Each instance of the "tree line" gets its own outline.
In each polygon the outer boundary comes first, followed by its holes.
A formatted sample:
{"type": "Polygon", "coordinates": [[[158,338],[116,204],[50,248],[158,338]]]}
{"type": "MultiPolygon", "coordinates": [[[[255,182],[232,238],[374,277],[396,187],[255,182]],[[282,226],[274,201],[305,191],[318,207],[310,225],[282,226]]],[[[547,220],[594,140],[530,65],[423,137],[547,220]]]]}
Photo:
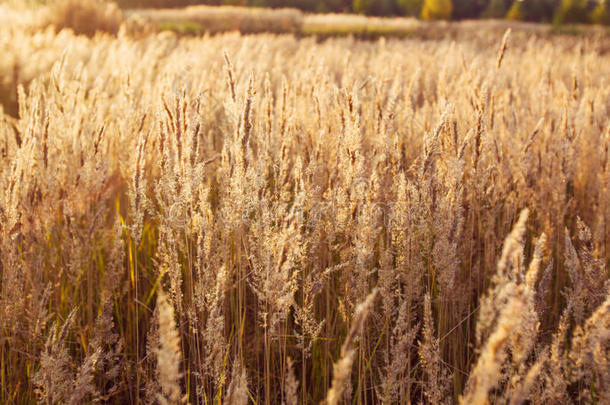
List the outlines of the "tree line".
{"type": "Polygon", "coordinates": [[[180,7],[199,4],[248,6],[277,8],[286,7],[296,8],[308,12],[319,12],[356,13],[377,16],[412,16],[425,19],[455,20],[485,18],[505,18],[517,20],[562,24],[567,23],[589,23],[610,24],[610,0],[119,0],[120,5],[127,8],[138,7],[180,7]]]}

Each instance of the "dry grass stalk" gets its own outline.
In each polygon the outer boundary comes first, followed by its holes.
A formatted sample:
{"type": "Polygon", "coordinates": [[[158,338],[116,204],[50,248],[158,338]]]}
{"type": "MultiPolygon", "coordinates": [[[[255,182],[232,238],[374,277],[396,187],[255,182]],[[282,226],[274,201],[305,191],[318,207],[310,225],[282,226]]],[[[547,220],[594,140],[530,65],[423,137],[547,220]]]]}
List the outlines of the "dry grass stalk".
{"type": "Polygon", "coordinates": [[[329,405],[336,405],[342,400],[342,396],[349,380],[355,355],[354,342],[357,337],[362,331],[366,320],[372,309],[375,298],[377,294],[378,290],[374,289],[363,302],[356,307],[350,328],[342,346],[339,360],[333,366],[333,378],[331,387],[327,394],[325,403],[329,405]]]}
{"type": "Polygon", "coordinates": [[[157,306],[159,313],[159,346],[156,351],[159,382],[161,389],[157,397],[158,401],[162,404],[177,404],[181,402],[182,394],[182,390],[180,386],[181,375],[180,366],[181,362],[180,341],[174,317],[174,310],[161,289],[157,297],[157,306]]]}
{"type": "Polygon", "coordinates": [[[289,357],[287,358],[286,373],[286,378],[284,384],[284,405],[298,405],[298,391],[299,383],[295,376],[293,364],[293,360],[289,357]]]}
{"type": "Polygon", "coordinates": [[[508,28],[505,33],[502,39],[502,41],[498,54],[497,63],[496,68],[499,69],[501,65],[506,50],[508,45],[508,41],[510,36],[511,30],[512,29],[508,28]]]}
{"type": "Polygon", "coordinates": [[[233,364],[233,369],[231,378],[231,382],[229,385],[226,397],[226,403],[230,404],[241,405],[246,405],[248,402],[248,397],[247,376],[245,368],[241,365],[239,361],[235,361],[233,364]]]}
{"type": "Polygon", "coordinates": [[[424,391],[424,395],[430,403],[437,404],[447,403],[448,385],[448,374],[444,367],[439,348],[439,344],[438,340],[435,336],[435,328],[434,328],[430,296],[426,294],[424,298],[424,315],[423,338],[419,343],[419,354],[427,379],[424,391]]]}

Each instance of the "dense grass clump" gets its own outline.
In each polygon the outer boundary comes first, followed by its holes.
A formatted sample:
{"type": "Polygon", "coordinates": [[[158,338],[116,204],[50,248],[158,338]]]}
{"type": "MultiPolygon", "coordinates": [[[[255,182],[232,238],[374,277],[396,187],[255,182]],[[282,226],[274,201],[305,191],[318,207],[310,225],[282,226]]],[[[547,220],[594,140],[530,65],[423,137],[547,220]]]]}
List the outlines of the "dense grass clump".
{"type": "Polygon", "coordinates": [[[523,32],[482,32],[455,40],[388,39],[366,42],[345,38],[322,41],[290,36],[229,34],[187,39],[168,33],[131,36],[125,28],[113,35],[80,36],[66,30],[31,31],[0,25],[0,86],[10,107],[0,112],[0,403],[113,403],[272,404],[349,403],[609,403],[610,303],[608,266],[610,257],[610,62],[606,37],[541,37],[523,32]]]}

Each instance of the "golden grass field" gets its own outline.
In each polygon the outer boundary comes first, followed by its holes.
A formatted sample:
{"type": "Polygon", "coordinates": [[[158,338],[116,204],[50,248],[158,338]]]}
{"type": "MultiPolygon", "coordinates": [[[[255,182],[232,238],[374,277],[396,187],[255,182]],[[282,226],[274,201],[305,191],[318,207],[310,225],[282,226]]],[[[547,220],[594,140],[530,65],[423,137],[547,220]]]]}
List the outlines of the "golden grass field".
{"type": "Polygon", "coordinates": [[[101,25],[112,34],[77,35],[49,15],[0,7],[0,289],[0,404],[90,404],[411,404],[610,404],[610,55],[607,35],[549,36],[526,30],[475,30],[452,39],[384,38],[374,41],[267,34],[184,37],[124,21],[121,12],[110,7],[79,20],[90,30],[101,25]]]}

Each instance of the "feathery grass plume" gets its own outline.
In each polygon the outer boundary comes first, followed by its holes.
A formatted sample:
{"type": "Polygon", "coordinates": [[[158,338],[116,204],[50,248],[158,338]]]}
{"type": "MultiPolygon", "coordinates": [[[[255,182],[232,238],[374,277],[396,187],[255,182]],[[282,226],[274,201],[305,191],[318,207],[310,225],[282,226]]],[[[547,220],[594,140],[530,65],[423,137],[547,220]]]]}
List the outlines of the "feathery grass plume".
{"type": "Polygon", "coordinates": [[[497,62],[496,67],[498,70],[500,67],[506,50],[508,45],[508,41],[511,33],[511,28],[508,28],[505,33],[502,39],[502,41],[498,54],[497,62]]]}
{"type": "Polygon", "coordinates": [[[494,324],[497,324],[498,314],[504,308],[510,297],[507,293],[503,291],[505,285],[515,281],[515,277],[521,273],[523,256],[524,240],[526,229],[526,223],[529,211],[525,209],[521,211],[518,219],[511,232],[507,237],[504,242],[500,259],[498,262],[496,272],[492,280],[495,285],[491,291],[481,299],[481,303],[476,328],[476,334],[477,346],[481,345],[490,332],[494,324]]]}
{"type": "Polygon", "coordinates": [[[109,232],[109,241],[110,245],[108,259],[101,283],[101,310],[95,322],[95,331],[90,344],[90,352],[99,352],[99,358],[96,365],[96,385],[100,388],[100,397],[104,400],[108,400],[114,396],[119,394],[124,385],[118,378],[125,366],[122,356],[125,345],[125,339],[118,334],[114,319],[113,308],[113,298],[123,298],[126,289],[121,285],[121,278],[123,274],[124,250],[122,236],[124,231],[119,219],[116,218],[114,225],[109,232]]]}
{"type": "MultiPolygon", "coordinates": [[[[528,210],[524,209],[521,213],[517,222],[505,241],[494,280],[496,284],[490,293],[483,299],[477,325],[477,340],[488,334],[483,331],[494,325],[485,339],[480,341],[482,348],[477,363],[469,376],[464,395],[460,400],[461,403],[484,404],[490,402],[489,393],[502,382],[504,364],[510,349],[512,367],[508,370],[513,373],[523,367],[534,345],[539,326],[535,306],[535,291],[532,285],[528,285],[523,264],[523,240],[526,229],[528,210]]],[[[535,279],[539,266],[539,258],[545,237],[541,237],[532,263],[529,270],[530,275],[529,279],[535,279]]]]}
{"type": "Polygon", "coordinates": [[[565,266],[569,273],[571,284],[570,289],[566,292],[567,300],[567,305],[577,325],[581,325],[587,316],[592,313],[595,308],[598,307],[604,298],[609,284],[607,280],[604,260],[595,259],[592,249],[593,245],[589,228],[577,217],[577,227],[578,231],[575,241],[578,247],[578,252],[572,243],[567,228],[565,231],[565,266]]]}
{"type": "MultiPolygon", "coordinates": [[[[93,355],[86,357],[87,367],[85,368],[83,363],[83,369],[92,369],[95,373],[95,386],[104,388],[98,395],[101,399],[108,400],[118,394],[122,386],[121,382],[117,380],[123,366],[122,359],[122,353],[124,345],[124,340],[116,333],[114,322],[112,318],[112,302],[106,301],[103,306],[101,312],[96,321],[96,327],[94,336],[90,344],[90,351],[93,355]]],[[[81,379],[89,374],[80,371],[81,379]]]]}
{"type": "MultiPolygon", "coordinates": [[[[452,291],[458,277],[460,261],[459,257],[458,244],[462,234],[464,221],[463,208],[463,191],[464,161],[455,156],[452,149],[444,152],[449,155],[442,159],[445,163],[443,168],[437,172],[435,176],[440,184],[434,187],[439,195],[432,205],[432,215],[440,220],[433,221],[432,227],[434,236],[434,245],[432,249],[433,261],[440,291],[443,295],[452,291]]],[[[443,134],[450,134],[446,129],[443,134]]],[[[447,123],[444,129],[448,128],[447,123]]]]}
{"type": "MultiPolygon", "coordinates": [[[[505,308],[500,315],[497,326],[486,341],[475,367],[469,375],[468,382],[464,395],[461,399],[459,403],[481,405],[489,403],[488,393],[498,384],[502,377],[502,366],[506,358],[506,351],[507,342],[512,333],[519,327],[519,321],[520,311],[526,309],[517,302],[516,302],[505,308]]],[[[508,289],[507,293],[515,293],[508,289]]]]}
{"type": "Polygon", "coordinates": [[[390,250],[384,247],[384,251],[379,258],[379,263],[380,265],[378,270],[379,278],[379,282],[378,284],[383,307],[383,313],[389,320],[396,316],[397,309],[396,304],[396,298],[394,295],[398,283],[395,276],[395,269],[393,263],[393,256],[390,250]]]}
{"type": "MultiPolygon", "coordinates": [[[[294,224],[289,222],[281,229],[266,229],[258,228],[259,223],[253,223],[254,233],[264,237],[260,242],[265,248],[261,249],[259,258],[253,255],[251,259],[253,266],[252,282],[251,287],[260,301],[263,312],[263,327],[268,330],[270,334],[275,335],[278,331],[279,323],[285,320],[292,304],[293,297],[298,288],[297,284],[299,273],[297,268],[299,251],[299,235],[295,232],[294,224]]],[[[269,216],[272,212],[263,213],[262,223],[272,220],[269,216]]],[[[256,246],[259,242],[254,238],[252,245],[256,246]]]]}
{"type": "Polygon", "coordinates": [[[545,313],[548,309],[547,299],[550,289],[552,278],[553,261],[551,257],[548,262],[543,271],[537,286],[535,302],[537,312],[542,316],[547,314],[545,313]]]}
{"type": "Polygon", "coordinates": [[[233,65],[226,50],[224,50],[223,55],[226,63],[227,81],[230,91],[231,99],[234,103],[237,102],[236,95],[235,87],[234,70],[233,65]]]}
{"type": "Polygon", "coordinates": [[[248,403],[249,392],[248,394],[248,387],[246,369],[241,364],[239,360],[234,360],[231,379],[226,396],[226,404],[245,405],[248,403]]]}
{"type": "Polygon", "coordinates": [[[281,96],[281,107],[279,117],[279,133],[280,139],[284,139],[285,134],[288,120],[288,98],[289,86],[286,77],[282,75],[281,96]]]}
{"type": "Polygon", "coordinates": [[[568,355],[571,365],[571,381],[579,383],[580,389],[578,400],[588,402],[597,402],[604,403],[610,399],[608,392],[610,385],[610,376],[608,372],[610,368],[610,287],[607,282],[604,288],[606,292],[605,299],[582,325],[577,325],[573,333],[572,346],[568,355]]]}
{"type": "Polygon", "coordinates": [[[226,377],[226,368],[225,359],[227,355],[227,345],[225,341],[224,331],[225,325],[225,317],[223,309],[223,304],[225,297],[225,292],[227,285],[227,275],[226,266],[222,266],[217,275],[214,293],[211,297],[205,300],[209,302],[206,306],[208,310],[208,315],[204,329],[201,332],[204,338],[204,345],[207,355],[204,361],[205,371],[212,376],[219,389],[223,387],[226,377]]]}
{"type": "Polygon", "coordinates": [[[159,345],[155,352],[157,359],[157,367],[159,379],[160,390],[157,395],[157,400],[162,404],[176,404],[180,403],[182,398],[180,382],[182,375],[180,369],[181,365],[180,337],[177,330],[174,315],[174,310],[172,306],[168,301],[162,289],[158,289],[157,299],[159,330],[158,328],[159,345]]]}
{"type": "Polygon", "coordinates": [[[525,274],[525,283],[530,290],[535,290],[535,285],[539,275],[540,266],[543,258],[544,251],[547,241],[547,237],[544,232],[538,239],[535,245],[533,255],[526,273],[525,274]]]}
{"type": "Polygon", "coordinates": [[[351,375],[352,367],[355,355],[355,350],[353,346],[357,338],[362,332],[367,318],[373,307],[374,301],[378,291],[377,289],[373,289],[373,291],[367,296],[365,300],[356,307],[350,328],[342,346],[339,360],[333,364],[333,378],[331,387],[327,393],[325,403],[329,405],[337,405],[342,399],[343,393],[351,375]]]}
{"type": "Polygon", "coordinates": [[[434,321],[433,320],[430,296],[426,294],[424,298],[423,338],[418,342],[419,348],[419,354],[422,364],[422,368],[427,377],[423,391],[425,396],[430,403],[437,404],[448,403],[449,399],[448,392],[448,373],[443,364],[439,347],[439,342],[435,335],[434,321]]]}
{"type": "Polygon", "coordinates": [[[608,400],[607,388],[610,387],[610,377],[607,371],[610,366],[610,359],[608,354],[610,349],[610,336],[608,332],[610,328],[610,282],[605,281],[606,267],[602,260],[596,260],[591,250],[592,245],[590,229],[577,217],[577,227],[578,231],[576,241],[579,251],[577,255],[566,232],[567,254],[566,265],[571,265],[569,269],[571,281],[575,284],[568,294],[568,306],[566,310],[573,314],[576,325],[572,338],[572,344],[568,356],[570,367],[570,378],[573,383],[578,383],[580,389],[578,400],[589,402],[604,402],[608,400]],[[591,315],[583,323],[582,316],[591,315]]]}
{"type": "MultiPolygon", "coordinates": [[[[530,365],[528,361],[535,349],[536,339],[540,325],[539,320],[539,313],[537,309],[537,292],[535,285],[547,240],[544,232],[535,244],[533,255],[524,278],[517,278],[517,284],[522,288],[519,297],[525,305],[521,316],[519,328],[508,340],[507,350],[510,351],[510,366],[504,372],[508,381],[504,389],[503,399],[513,401],[518,397],[523,397],[527,398],[540,380],[542,370],[546,362],[547,351],[539,353],[534,363],[530,365]]],[[[509,301],[508,305],[512,305],[509,301]]]]}
{"type": "MultiPolygon", "coordinates": [[[[397,273],[397,278],[392,274],[386,274],[387,278],[396,278],[404,287],[404,293],[407,307],[420,300],[423,296],[423,278],[426,269],[424,251],[418,245],[417,241],[423,238],[424,226],[420,225],[421,218],[424,214],[425,210],[418,195],[419,191],[413,184],[409,183],[405,173],[401,171],[393,181],[398,183],[396,187],[396,202],[391,206],[390,219],[391,244],[394,255],[394,269],[397,273]],[[409,228],[414,230],[408,233],[409,228]]],[[[384,282],[382,279],[382,287],[384,282]]]]}
{"type": "Polygon", "coordinates": [[[602,191],[600,195],[600,207],[607,207],[604,209],[600,209],[596,214],[595,225],[593,229],[594,239],[598,245],[596,250],[598,250],[602,256],[606,255],[610,248],[607,242],[610,231],[610,204],[608,192],[610,189],[610,124],[607,124],[601,142],[601,153],[598,172],[598,181],[599,186],[602,191]]]}
{"type": "Polygon", "coordinates": [[[261,208],[261,219],[250,224],[253,231],[250,244],[254,253],[251,257],[252,274],[250,286],[259,301],[260,309],[260,324],[263,330],[264,336],[265,378],[265,401],[271,401],[271,372],[270,368],[273,340],[277,340],[280,334],[281,326],[286,320],[298,287],[297,283],[299,274],[298,265],[301,247],[300,236],[296,231],[295,221],[290,215],[282,221],[281,212],[277,221],[281,225],[277,228],[271,225],[273,217],[278,217],[278,212],[272,212],[264,204],[261,208]],[[254,248],[261,245],[259,249],[254,248]]]}
{"type": "Polygon", "coordinates": [[[359,187],[365,187],[366,198],[358,204],[356,211],[355,226],[352,232],[353,259],[354,273],[348,281],[349,285],[348,292],[350,300],[360,299],[365,296],[369,288],[367,283],[370,269],[373,263],[375,247],[381,230],[381,211],[375,201],[377,200],[375,173],[374,171],[369,180],[359,179],[366,184],[356,186],[359,187]]]}
{"type": "Polygon", "coordinates": [[[607,280],[606,264],[603,259],[596,257],[597,253],[593,250],[595,245],[589,228],[577,215],[576,220],[577,233],[575,242],[578,249],[578,254],[582,276],[588,291],[586,295],[590,311],[601,305],[605,298],[610,284],[607,280]]]}
{"type": "Polygon", "coordinates": [[[160,370],[157,366],[157,358],[156,354],[160,347],[159,338],[159,307],[157,306],[153,312],[146,336],[146,351],[147,355],[141,365],[141,370],[144,377],[144,388],[143,399],[148,403],[154,403],[158,401],[159,389],[159,374],[160,370]]]}
{"type": "Polygon", "coordinates": [[[254,77],[255,76],[251,75],[249,81],[247,91],[245,98],[245,103],[243,113],[241,117],[241,125],[239,129],[239,140],[242,146],[244,155],[247,148],[252,128],[252,111],[253,107],[254,99],[256,92],[254,88],[254,77]]]}
{"type": "Polygon", "coordinates": [[[73,310],[68,316],[60,331],[56,325],[47,340],[41,360],[41,366],[34,379],[37,394],[40,400],[49,404],[56,404],[63,403],[76,405],[91,400],[97,400],[99,395],[93,382],[95,369],[100,355],[100,349],[85,357],[83,362],[74,372],[72,369],[74,361],[71,357],[66,346],[66,340],[75,318],[76,310],[73,310]]]}
{"type": "Polygon", "coordinates": [[[382,399],[384,403],[392,403],[399,402],[401,398],[408,398],[410,386],[413,384],[414,380],[409,374],[411,359],[410,361],[412,347],[420,328],[420,324],[411,325],[411,309],[409,305],[410,300],[403,298],[398,310],[398,314],[396,323],[392,331],[389,353],[386,354],[385,367],[385,373],[382,390],[378,395],[382,399]]]}
{"type": "MultiPolygon", "coordinates": [[[[147,208],[148,201],[146,196],[147,184],[145,176],[146,154],[146,149],[148,141],[148,134],[143,134],[138,138],[137,151],[135,158],[132,180],[130,185],[131,187],[129,191],[130,215],[133,221],[131,228],[131,233],[136,245],[140,242],[145,213],[147,208]]],[[[141,121],[144,122],[145,118],[144,116],[141,121]]]]}
{"type": "Polygon", "coordinates": [[[65,346],[65,340],[69,329],[74,320],[75,311],[71,311],[65,321],[60,331],[55,323],[52,330],[47,339],[44,350],[41,354],[41,359],[40,368],[33,381],[35,385],[35,391],[39,399],[49,404],[59,403],[66,400],[69,396],[69,391],[72,389],[70,372],[71,360],[65,346]]]}
{"type": "Polygon", "coordinates": [[[64,402],[74,405],[81,404],[91,399],[96,400],[99,398],[99,394],[96,388],[94,380],[96,371],[99,365],[98,363],[101,355],[101,348],[98,348],[85,358],[82,364],[78,367],[73,382],[73,386],[69,398],[64,402]]]}
{"type": "Polygon", "coordinates": [[[298,405],[298,391],[299,383],[295,376],[292,358],[287,357],[286,371],[284,372],[286,373],[284,385],[284,405],[298,405]]]}
{"type": "Polygon", "coordinates": [[[545,374],[545,388],[543,392],[543,401],[553,403],[562,403],[569,402],[568,386],[569,380],[568,375],[569,371],[565,345],[568,337],[567,335],[569,327],[569,310],[565,309],[561,317],[556,331],[553,335],[550,347],[550,352],[548,365],[548,369],[545,374]]]}
{"type": "Polygon", "coordinates": [[[539,380],[541,377],[543,369],[548,361],[548,351],[544,351],[543,353],[538,354],[536,362],[529,368],[524,376],[519,376],[521,381],[515,382],[511,381],[510,385],[514,387],[508,396],[510,405],[516,405],[521,404],[531,398],[533,402],[536,402],[535,398],[530,395],[540,383],[539,380]]]}
{"type": "Polygon", "coordinates": [[[322,292],[325,283],[331,274],[343,268],[347,263],[341,265],[337,265],[322,272],[318,271],[309,272],[302,281],[304,297],[302,305],[298,305],[297,301],[293,301],[294,319],[295,324],[299,326],[301,331],[297,336],[297,345],[302,351],[304,355],[309,356],[313,345],[320,334],[325,324],[326,320],[318,321],[315,317],[315,298],[322,292]]]}

